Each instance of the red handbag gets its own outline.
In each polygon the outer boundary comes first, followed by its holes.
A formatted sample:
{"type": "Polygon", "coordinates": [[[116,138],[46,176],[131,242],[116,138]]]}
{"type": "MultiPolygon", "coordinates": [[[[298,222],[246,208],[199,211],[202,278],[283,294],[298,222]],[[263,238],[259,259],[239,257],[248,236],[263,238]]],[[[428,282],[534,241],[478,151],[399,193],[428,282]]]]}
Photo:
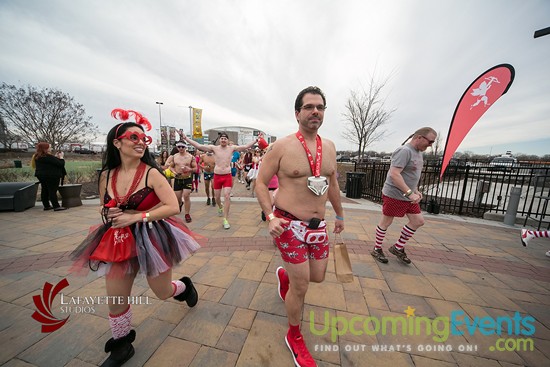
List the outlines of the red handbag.
{"type": "Polygon", "coordinates": [[[121,262],[137,256],[135,243],[135,239],[131,230],[130,227],[114,228],[111,226],[103,236],[99,244],[90,256],[90,260],[96,260],[106,262],[121,262]]]}

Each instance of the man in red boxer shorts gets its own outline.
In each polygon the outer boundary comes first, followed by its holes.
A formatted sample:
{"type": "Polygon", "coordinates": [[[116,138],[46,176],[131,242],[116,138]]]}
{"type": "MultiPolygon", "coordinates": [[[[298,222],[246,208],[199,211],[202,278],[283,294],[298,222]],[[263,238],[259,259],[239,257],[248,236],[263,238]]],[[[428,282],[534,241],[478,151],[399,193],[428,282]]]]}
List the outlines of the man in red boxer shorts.
{"type": "Polygon", "coordinates": [[[320,260],[328,258],[329,252],[329,246],[328,235],[326,231],[326,221],[319,222],[319,226],[315,232],[308,230],[310,223],[303,222],[289,213],[280,209],[276,208],[272,213],[279,218],[285,219],[289,223],[282,225],[284,232],[279,236],[274,239],[280,251],[283,261],[292,264],[299,264],[309,260],[320,260]],[[306,233],[308,234],[306,239],[306,233]]]}
{"type": "Polygon", "coordinates": [[[218,215],[223,217],[223,229],[230,229],[230,225],[228,220],[229,214],[231,190],[232,189],[231,160],[234,151],[242,152],[250,148],[258,142],[258,138],[245,145],[239,146],[233,145],[229,145],[229,139],[227,133],[221,132],[218,137],[219,145],[202,145],[187,137],[180,129],[180,135],[185,141],[201,151],[208,152],[212,152],[215,158],[214,177],[213,187],[214,189],[215,201],[218,206],[218,215]],[[221,198],[222,192],[224,197],[224,201],[222,205],[221,198]]]}
{"type": "Polygon", "coordinates": [[[269,147],[263,158],[258,174],[255,191],[259,203],[269,222],[269,233],[275,239],[285,266],[277,269],[276,274],[278,281],[279,297],[284,301],[289,324],[289,329],[285,338],[286,345],[290,349],[295,365],[302,367],[316,366],[316,362],[308,351],[300,330],[300,321],[306,293],[310,282],[321,283],[324,279],[328,262],[329,246],[325,220],[326,202],[330,201],[336,214],[334,232],[339,233],[344,229],[343,214],[337,177],[336,150],[333,142],[318,135],[318,130],[322,124],[326,107],[325,97],[318,87],[308,87],[299,93],[295,102],[295,116],[298,123],[298,132],[279,139],[269,147]],[[268,185],[274,174],[279,178],[279,188],[274,200],[274,210],[268,185]]]}
{"type": "Polygon", "coordinates": [[[423,196],[417,189],[423,165],[423,152],[434,143],[437,135],[433,128],[423,127],[411,135],[392,155],[392,160],[382,192],[383,203],[382,216],[375,233],[375,245],[371,255],[378,261],[382,263],[389,262],[381,248],[388,228],[392,223],[394,218],[407,216],[409,222],[402,228],[400,237],[396,243],[388,249],[393,254],[405,264],[410,264],[411,260],[407,257],[404,247],[407,242],[424,223],[419,204],[423,196]]]}

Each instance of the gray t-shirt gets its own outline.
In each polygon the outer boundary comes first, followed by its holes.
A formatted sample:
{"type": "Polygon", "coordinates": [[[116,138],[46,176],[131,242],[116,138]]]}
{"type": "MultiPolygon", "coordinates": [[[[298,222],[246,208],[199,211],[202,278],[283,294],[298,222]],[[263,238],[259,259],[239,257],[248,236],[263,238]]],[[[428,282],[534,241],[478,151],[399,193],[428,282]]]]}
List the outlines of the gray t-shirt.
{"type": "MultiPolygon", "coordinates": [[[[423,166],[423,156],[421,152],[417,150],[411,145],[408,143],[396,149],[392,155],[391,166],[394,167],[403,168],[401,174],[408,187],[414,191],[416,189],[419,182],[423,166]]],[[[395,185],[388,170],[387,176],[382,190],[383,194],[391,198],[404,201],[410,201],[410,199],[403,196],[404,193],[395,185]]]]}

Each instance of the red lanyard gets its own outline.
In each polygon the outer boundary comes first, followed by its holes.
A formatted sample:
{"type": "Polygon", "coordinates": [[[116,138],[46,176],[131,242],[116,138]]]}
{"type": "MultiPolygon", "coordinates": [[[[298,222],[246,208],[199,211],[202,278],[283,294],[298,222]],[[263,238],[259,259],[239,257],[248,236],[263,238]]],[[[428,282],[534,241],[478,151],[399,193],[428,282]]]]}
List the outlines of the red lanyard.
{"type": "Polygon", "coordinates": [[[299,130],[296,134],[297,137],[303,146],[309,161],[310,166],[312,173],[316,178],[320,176],[322,157],[322,143],[321,139],[319,135],[316,136],[316,159],[314,164],[312,155],[307,145],[303,136],[299,130]]]}

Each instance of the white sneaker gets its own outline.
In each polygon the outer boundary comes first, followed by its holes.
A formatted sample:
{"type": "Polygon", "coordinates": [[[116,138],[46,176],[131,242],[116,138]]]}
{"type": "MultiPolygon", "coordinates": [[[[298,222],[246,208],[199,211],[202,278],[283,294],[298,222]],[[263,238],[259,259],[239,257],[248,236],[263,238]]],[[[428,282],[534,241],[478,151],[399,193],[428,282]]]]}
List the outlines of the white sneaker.
{"type": "Polygon", "coordinates": [[[550,250],[546,252],[546,256],[549,257],[550,257],[550,250]]]}
{"type": "Polygon", "coordinates": [[[535,235],[531,233],[527,230],[526,229],[522,229],[521,232],[521,237],[520,237],[522,245],[526,247],[531,239],[535,238],[535,235]]]}

